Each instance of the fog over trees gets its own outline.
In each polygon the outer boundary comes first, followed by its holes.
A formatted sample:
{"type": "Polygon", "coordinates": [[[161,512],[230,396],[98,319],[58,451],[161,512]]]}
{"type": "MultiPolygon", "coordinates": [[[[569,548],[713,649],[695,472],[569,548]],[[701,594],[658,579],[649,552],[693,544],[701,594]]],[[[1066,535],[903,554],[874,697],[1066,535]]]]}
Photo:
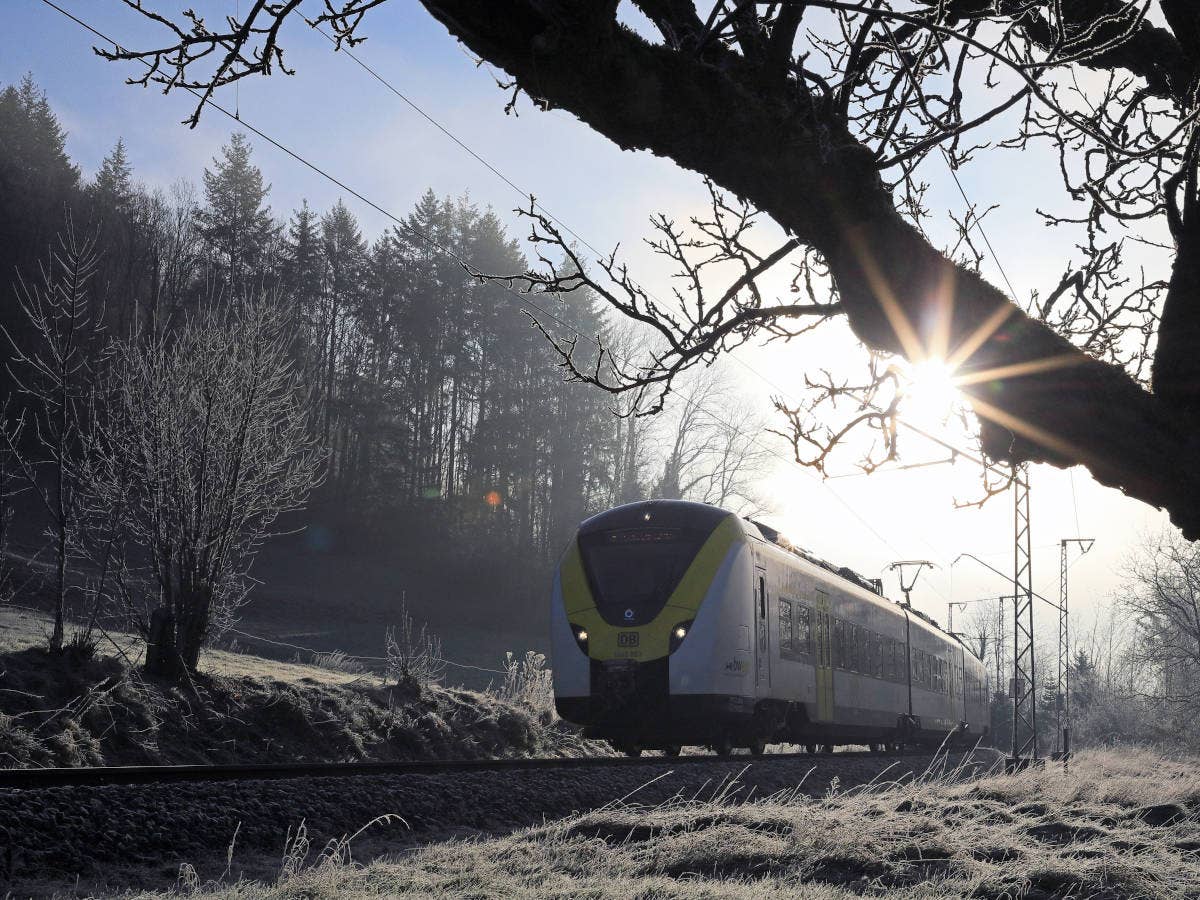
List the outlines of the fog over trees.
{"type": "MultiPolygon", "coordinates": [[[[599,282],[572,270],[529,272],[528,290],[556,293],[585,285],[623,315],[656,329],[667,346],[650,367],[595,378],[612,389],[643,392],[756,336],[842,315],[867,348],[917,364],[929,356],[951,360],[978,421],[982,450],[994,460],[1086,466],[1097,481],[1165,510],[1190,539],[1200,537],[1200,482],[1194,462],[1200,424],[1200,317],[1193,299],[1200,281],[1200,103],[1200,12],[1185,0],[1103,0],[1099,2],[768,0],[606,0],[420,0],[425,10],[478,57],[506,72],[507,112],[529,99],[536,109],[563,109],[622,149],[650,151],[702,176],[775,222],[787,236],[766,256],[725,248],[745,269],[730,285],[705,285],[682,311],[665,307],[627,280],[618,260],[599,282]],[[1024,298],[981,277],[986,244],[976,233],[982,211],[969,209],[947,247],[931,231],[927,195],[931,178],[954,190],[958,170],[1014,152],[1038,151],[1061,176],[1060,191],[1034,198],[1020,212],[1028,223],[1063,228],[1077,247],[1061,260],[1062,277],[1024,298]],[[780,264],[815,273],[828,299],[766,303],[753,282],[780,264]],[[1137,258],[1154,248],[1150,266],[1137,258]]],[[[205,20],[189,10],[158,13],[124,0],[155,26],[139,48],[96,47],[102,56],[126,65],[129,83],[192,90],[198,97],[187,123],[197,123],[214,91],[245,78],[288,73],[286,20],[301,20],[298,4],[256,4],[239,17],[205,20]]],[[[820,469],[847,431],[810,414],[839,388],[815,382],[805,403],[787,408],[797,460],[820,469]]],[[[364,41],[388,0],[338,0],[313,13],[307,24],[331,31],[335,50],[364,41]]],[[[868,370],[860,393],[873,397],[848,424],[881,434],[882,461],[894,458],[895,407],[885,397],[896,388],[880,370],[868,370]]],[[[531,208],[536,227],[553,243],[554,227],[531,208]]]]}
{"type": "MultiPolygon", "coordinates": [[[[0,90],[0,263],[7,303],[0,307],[0,323],[10,338],[3,372],[10,431],[25,423],[5,460],[3,505],[23,509],[13,541],[39,549],[49,528],[62,563],[61,606],[78,617],[104,596],[148,635],[153,609],[162,602],[187,619],[186,590],[200,589],[217,625],[240,603],[239,585],[265,533],[301,530],[296,548],[371,556],[395,568],[397,589],[440,604],[448,594],[467,622],[482,605],[535,636],[542,630],[548,568],[579,521],[604,507],[661,493],[757,509],[752,482],[765,463],[754,418],[744,411],[717,422],[710,411],[737,405],[736,392],[717,373],[708,372],[657,420],[619,417],[620,401],[568,378],[551,347],[505,287],[471,277],[458,258],[487,271],[522,271],[528,263],[496,215],[469,200],[424,194],[401,227],[366,236],[346,204],[282,214],[270,207],[270,186],[245,136],[234,133],[193,185],[187,172],[168,190],[140,185],[119,137],[93,177],[85,177],[65,152],[66,135],[32,76],[0,90]],[[269,421],[306,422],[280,459],[306,458],[308,441],[322,461],[312,487],[272,506],[270,527],[232,537],[220,554],[200,559],[221,527],[202,518],[233,507],[201,504],[194,510],[155,491],[164,470],[129,449],[174,440],[180,478],[196,476],[218,502],[223,472],[196,447],[237,444],[237,412],[253,368],[217,365],[251,350],[228,333],[239,322],[260,324],[255,341],[286,335],[269,377],[302,386],[307,407],[269,421]],[[154,419],[147,407],[156,394],[176,397],[179,415],[154,419]],[[91,478],[87,517],[78,509],[76,480],[91,478]],[[449,566],[435,586],[410,570],[449,566]]],[[[614,335],[596,297],[579,292],[540,300],[552,334],[614,335]]],[[[186,663],[194,666],[196,643],[177,632],[186,663]]]]}

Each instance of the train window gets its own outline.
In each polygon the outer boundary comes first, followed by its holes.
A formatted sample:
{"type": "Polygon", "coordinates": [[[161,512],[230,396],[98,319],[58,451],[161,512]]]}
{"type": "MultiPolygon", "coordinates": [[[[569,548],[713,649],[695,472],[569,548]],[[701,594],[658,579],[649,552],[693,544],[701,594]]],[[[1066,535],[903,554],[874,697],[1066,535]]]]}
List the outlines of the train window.
{"type": "Polygon", "coordinates": [[[848,659],[848,668],[857,672],[861,669],[860,663],[859,630],[858,626],[854,624],[847,624],[847,631],[848,659]]]}
{"type": "Polygon", "coordinates": [[[785,658],[789,658],[794,655],[793,634],[793,610],[791,601],[781,598],[779,602],[779,635],[780,655],[785,658]]]}
{"type": "Polygon", "coordinates": [[[839,619],[833,619],[833,637],[834,659],[833,664],[840,668],[847,668],[847,657],[845,645],[845,630],[844,623],[839,619]]]}
{"type": "Polygon", "coordinates": [[[797,652],[809,654],[812,652],[812,610],[807,606],[798,603],[795,612],[795,639],[797,652]]]}
{"type": "Polygon", "coordinates": [[[760,620],[766,620],[766,594],[765,579],[761,576],[759,579],[759,614],[760,620]]]}
{"type": "Polygon", "coordinates": [[[875,677],[880,678],[885,677],[884,654],[887,643],[887,638],[881,635],[875,635],[872,655],[875,662],[875,677]]]}
{"type": "Polygon", "coordinates": [[[638,625],[652,621],[662,609],[690,566],[707,537],[705,533],[676,528],[625,529],[597,532],[581,536],[579,543],[585,569],[600,614],[611,623],[638,625]]]}

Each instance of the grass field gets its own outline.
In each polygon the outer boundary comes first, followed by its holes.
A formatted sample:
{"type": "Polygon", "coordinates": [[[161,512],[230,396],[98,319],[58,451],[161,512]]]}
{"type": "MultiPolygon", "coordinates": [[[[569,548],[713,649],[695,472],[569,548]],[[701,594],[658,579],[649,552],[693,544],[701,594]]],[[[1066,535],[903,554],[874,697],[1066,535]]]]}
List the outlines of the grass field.
{"type": "MultiPolygon", "coordinates": [[[[345,684],[372,676],[363,676],[331,668],[295,662],[283,662],[245,653],[206,648],[202,651],[200,667],[203,672],[225,677],[264,677],[286,682],[294,682],[306,679],[328,684],[345,684]]],[[[0,654],[47,646],[51,620],[45,613],[0,605],[0,654]]],[[[100,637],[99,650],[100,654],[120,656],[135,665],[142,663],[142,642],[133,636],[119,632],[108,632],[100,637]]]]}
{"type": "Polygon", "coordinates": [[[877,784],[810,800],[792,793],[742,802],[733,791],[706,802],[684,798],[652,809],[620,804],[500,838],[439,843],[361,866],[353,861],[354,839],[318,849],[294,839],[276,880],[200,884],[185,867],[176,893],[243,900],[296,897],[446,897],[751,898],[1041,898],[1183,900],[1200,896],[1200,780],[1194,760],[1169,759],[1146,751],[1081,753],[1066,773],[1059,764],[962,784],[943,776],[906,784],[877,784]]]}

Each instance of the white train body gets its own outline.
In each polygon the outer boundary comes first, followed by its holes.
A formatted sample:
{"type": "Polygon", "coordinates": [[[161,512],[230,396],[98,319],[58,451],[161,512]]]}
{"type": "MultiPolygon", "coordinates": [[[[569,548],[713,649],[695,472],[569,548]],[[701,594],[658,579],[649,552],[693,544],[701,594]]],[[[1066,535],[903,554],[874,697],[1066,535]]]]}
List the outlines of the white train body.
{"type": "Polygon", "coordinates": [[[881,597],[876,585],[769,540],[763,529],[722,509],[679,501],[653,501],[618,507],[584,522],[555,574],[552,602],[552,650],[556,703],[560,716],[625,749],[703,744],[760,748],[766,743],[901,745],[976,741],[987,732],[989,687],[983,664],[956,638],[912,610],[881,597]]]}

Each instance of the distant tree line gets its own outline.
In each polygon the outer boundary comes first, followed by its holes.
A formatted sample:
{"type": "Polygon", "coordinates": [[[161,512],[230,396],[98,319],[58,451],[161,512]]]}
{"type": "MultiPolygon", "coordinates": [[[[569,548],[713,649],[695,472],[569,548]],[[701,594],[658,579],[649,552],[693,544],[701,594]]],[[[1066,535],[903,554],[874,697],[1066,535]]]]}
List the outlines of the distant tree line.
{"type": "MultiPolygon", "coordinates": [[[[1183,539],[1177,530],[1170,528],[1144,538],[1121,564],[1119,585],[1112,597],[1089,612],[1072,614],[1070,658],[1068,664],[1071,743],[1073,747],[1144,743],[1193,749],[1200,745],[1200,547],[1183,539]]],[[[1002,602],[1007,625],[1000,637],[1004,647],[999,684],[995,684],[991,712],[992,744],[1006,749],[1011,739],[1012,703],[1007,693],[1012,663],[1011,632],[1011,598],[974,604],[960,633],[995,680],[998,609],[1002,602]]],[[[1056,715],[1064,701],[1057,684],[1057,643],[1048,629],[1035,646],[1038,724],[1040,747],[1048,753],[1056,745],[1056,715]]]]}
{"type": "MultiPolygon", "coordinates": [[[[528,617],[538,606],[550,564],[579,520],[608,506],[653,495],[687,497],[739,507],[754,506],[752,483],[764,459],[752,416],[726,413],[734,403],[729,385],[711,371],[681,387],[679,403],[654,420],[616,415],[613,398],[566,377],[555,353],[504,285],[471,277],[459,260],[487,272],[523,271],[528,264],[496,215],[463,198],[442,199],[427,191],[401,225],[369,240],[342,201],[322,213],[304,204],[284,220],[269,207],[270,185],[254,162],[248,139],[235,133],[203,173],[199,190],[183,179],[164,191],[139,184],[120,139],[91,178],[85,178],[66,151],[66,135],[42,91],[30,76],[0,91],[0,270],[5,296],[56,297],[71,261],[86,268],[86,308],[72,324],[70,384],[23,390],[21,359],[45,350],[46,336],[28,302],[0,304],[0,324],[9,338],[3,379],[12,444],[40,463],[31,480],[44,502],[32,505],[60,545],[62,566],[85,549],[80,530],[95,526],[94,511],[74,504],[75,478],[97,476],[93,458],[105,448],[84,438],[88,423],[108,421],[119,406],[128,429],[140,394],[111,383],[112,372],[163,362],[201,338],[187,329],[242,320],[248,298],[265,298],[287,336],[286,355],[312,403],[306,426],[323,459],[323,473],[305,514],[291,512],[288,524],[300,527],[317,517],[342,551],[429,554],[451,545],[460,559],[488,562],[498,594],[520,597],[528,617]]],[[[610,333],[597,299],[585,291],[541,299],[541,325],[557,337],[603,335],[611,344],[632,338],[610,333]]],[[[142,604],[148,611],[170,590],[161,577],[142,604]]],[[[108,490],[116,497],[118,476],[109,457],[108,490]]],[[[0,478],[21,482],[19,467],[6,466],[0,478]]],[[[64,570],[57,588],[61,599],[72,580],[64,570]]],[[[153,523],[141,526],[152,546],[153,523]]]]}

